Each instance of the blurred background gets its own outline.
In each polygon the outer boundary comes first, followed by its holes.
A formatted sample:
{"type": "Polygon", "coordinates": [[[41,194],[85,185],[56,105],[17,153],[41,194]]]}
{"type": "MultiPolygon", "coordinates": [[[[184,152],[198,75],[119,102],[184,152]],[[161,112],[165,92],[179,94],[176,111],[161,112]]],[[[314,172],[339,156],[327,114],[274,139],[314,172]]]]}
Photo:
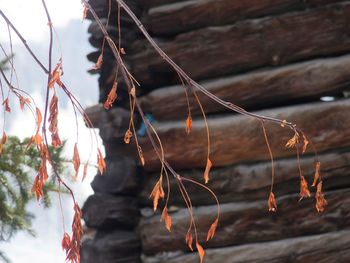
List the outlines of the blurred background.
{"type": "MultiPolygon", "coordinates": [[[[87,41],[87,31],[88,23],[82,21],[82,14],[83,10],[80,1],[57,1],[47,0],[47,5],[52,17],[56,32],[53,60],[55,66],[62,53],[64,74],[63,79],[72,93],[76,95],[84,107],[95,104],[98,97],[97,78],[87,73],[88,69],[93,65],[87,61],[86,54],[93,49],[87,41]]],[[[52,205],[49,209],[45,209],[42,204],[34,201],[29,204],[28,211],[34,214],[33,229],[36,233],[36,238],[25,232],[19,232],[7,242],[0,242],[0,250],[13,262],[28,262],[29,258],[39,262],[65,262],[65,255],[61,248],[61,242],[63,234],[61,214],[57,194],[51,194],[52,205]]],[[[41,1],[24,1],[18,0],[12,1],[0,0],[0,8],[11,20],[27,41],[29,45],[43,62],[47,65],[48,57],[48,28],[44,11],[42,7],[41,1]]],[[[39,107],[43,107],[47,77],[35,63],[13,32],[12,33],[14,63],[19,81],[19,87],[30,93],[35,99],[39,107]]],[[[75,141],[75,118],[70,102],[65,96],[59,96],[60,109],[59,116],[59,130],[61,138],[67,141],[63,154],[64,158],[71,160],[75,141]]],[[[20,138],[30,137],[34,127],[33,119],[28,109],[22,112],[16,104],[7,118],[5,129],[8,135],[14,135],[20,138]]],[[[89,183],[92,179],[96,172],[96,167],[91,167],[85,182],[70,183],[73,187],[78,201],[81,205],[92,191],[89,183]]],[[[90,133],[80,117],[79,122],[79,147],[82,161],[88,158],[89,151],[90,133]]],[[[69,231],[71,225],[73,212],[71,200],[68,196],[63,195],[63,205],[65,217],[65,224],[69,231]]],[[[10,55],[10,46],[7,26],[2,19],[0,25],[0,41],[10,55]]],[[[73,173],[72,165],[68,165],[68,172],[73,173]]],[[[5,58],[1,53],[1,60],[5,58]]]]}

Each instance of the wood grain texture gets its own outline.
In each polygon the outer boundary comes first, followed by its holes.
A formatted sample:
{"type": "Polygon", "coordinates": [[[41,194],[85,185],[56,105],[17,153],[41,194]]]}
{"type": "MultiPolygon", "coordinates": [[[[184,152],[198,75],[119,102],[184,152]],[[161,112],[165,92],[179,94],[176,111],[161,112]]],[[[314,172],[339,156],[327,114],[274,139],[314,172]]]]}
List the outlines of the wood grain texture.
{"type": "MultiPolygon", "coordinates": [[[[207,185],[218,197],[221,204],[234,201],[242,201],[262,199],[266,198],[269,192],[269,188],[271,183],[271,163],[269,161],[251,164],[240,164],[214,169],[210,173],[210,180],[207,185]]],[[[326,189],[335,189],[339,188],[350,187],[350,150],[346,152],[336,152],[321,154],[319,157],[321,161],[321,173],[325,182],[323,186],[326,189]]],[[[279,196],[298,192],[300,183],[297,168],[296,158],[289,158],[287,159],[280,159],[275,161],[275,168],[276,172],[274,192],[279,196]]],[[[195,206],[204,205],[215,204],[215,201],[209,193],[195,185],[185,182],[186,189],[191,195],[192,202],[195,206]]],[[[152,205],[152,201],[148,198],[155,184],[159,177],[159,174],[148,174],[145,180],[144,186],[139,199],[142,204],[149,207],[152,205]]],[[[314,160],[313,156],[306,156],[302,158],[302,167],[305,178],[311,183],[315,170],[314,160]]],[[[170,204],[180,207],[186,206],[177,187],[176,180],[170,179],[172,196],[171,195],[170,204]]],[[[181,176],[203,182],[203,170],[195,169],[179,172],[181,176]]]]}
{"type": "Polygon", "coordinates": [[[100,229],[111,230],[116,228],[121,229],[133,229],[137,224],[139,216],[139,210],[137,204],[137,199],[129,196],[115,196],[106,194],[96,193],[88,197],[82,209],[84,222],[85,222],[87,227],[100,229]]]}
{"type": "MultiPolygon", "coordinates": [[[[309,198],[298,202],[299,198],[299,194],[284,196],[277,199],[278,208],[276,213],[268,213],[267,198],[265,200],[250,202],[239,202],[223,204],[222,203],[220,221],[214,238],[206,243],[206,247],[219,247],[233,245],[282,239],[306,235],[316,234],[339,230],[350,227],[350,189],[325,193],[329,204],[325,212],[320,214],[315,211],[314,202],[314,198],[309,198]]],[[[184,240],[189,222],[188,212],[187,209],[182,209],[171,214],[173,223],[171,234],[166,230],[164,224],[159,222],[160,215],[149,218],[142,218],[139,226],[143,250],[147,254],[153,254],[164,251],[175,251],[180,250],[187,251],[188,248],[184,240]]],[[[215,219],[217,206],[203,206],[194,208],[194,213],[200,242],[204,242],[209,228],[215,219]]]]}
{"type": "Polygon", "coordinates": [[[107,263],[136,263],[141,262],[140,256],[141,252],[141,247],[139,239],[136,233],[133,231],[118,230],[114,231],[104,231],[100,230],[93,239],[88,239],[84,241],[82,246],[81,253],[81,261],[88,263],[96,263],[100,262],[107,263]]]}
{"type": "Polygon", "coordinates": [[[147,8],[158,6],[165,5],[178,2],[185,2],[190,0],[142,0],[141,2],[144,7],[147,8]]]}
{"type": "MultiPolygon", "coordinates": [[[[345,231],[333,232],[325,234],[286,239],[278,241],[268,242],[238,246],[227,247],[216,249],[206,249],[206,262],[215,263],[244,263],[248,262],[261,263],[285,263],[289,262],[298,263],[327,263],[331,262],[346,263],[350,261],[350,230],[343,230],[345,231]]],[[[198,262],[198,255],[194,252],[189,254],[174,253],[176,254],[163,253],[156,256],[143,258],[143,263],[160,263],[164,262],[175,263],[189,263],[198,262]]]]}
{"type": "MultiPolygon", "coordinates": [[[[335,95],[350,87],[350,76],[348,70],[350,67],[350,55],[327,59],[319,59],[295,64],[274,69],[269,69],[236,76],[227,77],[223,77],[207,81],[201,83],[206,89],[220,98],[248,109],[268,108],[273,106],[293,103],[297,100],[306,100],[317,99],[325,95],[335,95]]],[[[140,99],[144,110],[153,114],[157,120],[183,119],[187,118],[188,108],[183,86],[178,85],[155,90],[140,99]]],[[[198,93],[201,102],[207,114],[208,113],[217,112],[227,110],[202,93],[198,93]]],[[[189,96],[192,115],[200,115],[201,113],[194,96],[189,96]]]]}
{"type": "MultiPolygon", "coordinates": [[[[316,103],[280,108],[256,112],[263,115],[287,120],[297,124],[312,140],[319,152],[350,146],[350,125],[348,121],[350,108],[350,100],[341,100],[336,102],[324,103],[316,103]]],[[[260,160],[268,160],[269,156],[262,131],[260,122],[252,118],[244,116],[230,115],[208,118],[211,142],[211,159],[214,167],[218,167],[241,162],[252,162],[260,160]]],[[[187,136],[185,130],[185,123],[181,121],[154,123],[155,127],[164,147],[165,159],[176,169],[184,169],[200,167],[205,167],[206,161],[206,134],[204,121],[196,118],[193,122],[193,128],[191,134],[187,136]]],[[[265,125],[275,159],[287,156],[295,156],[295,150],[285,148],[285,144],[293,135],[290,129],[281,127],[275,124],[265,125]]],[[[142,138],[142,147],[146,162],[145,169],[149,171],[158,171],[160,164],[159,160],[147,138],[142,138]]]]}
{"type": "MultiPolygon", "coordinates": [[[[344,53],[350,51],[350,40],[348,26],[350,22],[350,4],[348,2],[341,4],[336,4],[303,12],[290,13],[285,15],[244,21],[226,26],[210,27],[182,34],[169,41],[164,40],[159,43],[161,48],[186,72],[194,79],[201,80],[243,71],[259,67],[281,65],[296,61],[308,59],[314,57],[344,53]]],[[[153,49],[144,42],[140,41],[134,46],[140,50],[139,54],[130,57],[131,71],[141,84],[154,88],[171,83],[178,82],[178,76],[153,49]]]]}
{"type": "Polygon", "coordinates": [[[189,1],[183,1],[153,8],[148,11],[147,19],[148,23],[146,25],[147,29],[156,35],[172,35],[204,27],[221,25],[235,22],[241,20],[286,12],[290,12],[294,11],[337,2],[341,2],[341,0],[313,0],[309,1],[289,0],[249,0],[243,1],[221,0],[193,0],[189,1]]]}

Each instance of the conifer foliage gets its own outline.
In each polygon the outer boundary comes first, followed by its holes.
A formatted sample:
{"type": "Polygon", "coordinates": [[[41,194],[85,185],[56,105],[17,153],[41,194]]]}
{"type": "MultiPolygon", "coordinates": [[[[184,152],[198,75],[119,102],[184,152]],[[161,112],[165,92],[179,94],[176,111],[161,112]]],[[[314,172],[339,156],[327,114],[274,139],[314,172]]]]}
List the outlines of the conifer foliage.
{"type": "MultiPolygon", "coordinates": [[[[21,140],[13,135],[7,138],[6,143],[1,145],[0,172],[0,242],[9,240],[17,231],[26,231],[34,235],[35,234],[31,228],[31,223],[33,216],[27,208],[28,203],[36,198],[32,190],[32,183],[37,172],[41,164],[41,158],[40,153],[35,146],[28,147],[29,139],[21,140]]],[[[63,173],[65,168],[62,153],[63,147],[56,148],[50,147],[52,161],[60,173],[63,173]]],[[[42,202],[45,207],[50,206],[50,197],[49,192],[57,190],[54,183],[54,177],[50,177],[51,178],[43,187],[43,195],[42,202]]]]}

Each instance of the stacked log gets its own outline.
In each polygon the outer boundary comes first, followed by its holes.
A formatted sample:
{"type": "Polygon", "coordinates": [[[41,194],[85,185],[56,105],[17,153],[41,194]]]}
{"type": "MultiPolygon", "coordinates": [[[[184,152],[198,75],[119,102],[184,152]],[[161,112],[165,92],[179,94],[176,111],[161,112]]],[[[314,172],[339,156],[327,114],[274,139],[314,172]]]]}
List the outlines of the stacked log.
{"type": "MultiPolygon", "coordinates": [[[[273,69],[265,69],[235,76],[222,77],[205,81],[201,83],[206,89],[220,98],[250,110],[273,107],[302,102],[313,101],[323,96],[341,96],[342,92],[349,86],[350,77],[347,69],[350,67],[350,56],[347,55],[334,58],[318,59],[280,67],[273,69]]],[[[157,120],[181,119],[186,119],[188,110],[184,87],[180,85],[176,85],[154,90],[140,99],[144,110],[153,114],[157,120]]],[[[212,100],[202,93],[197,94],[207,114],[221,112],[225,111],[225,108],[212,100]]],[[[201,113],[194,97],[189,95],[189,102],[192,115],[200,115],[201,113]]]]}
{"type": "MultiPolygon", "coordinates": [[[[210,133],[210,158],[213,164],[207,185],[217,196],[221,205],[220,219],[215,238],[205,243],[208,229],[215,219],[217,209],[215,200],[206,190],[183,180],[191,199],[200,243],[206,248],[206,262],[346,262],[350,259],[348,240],[350,221],[348,217],[349,195],[350,139],[348,119],[350,107],[350,100],[342,98],[349,88],[349,40],[347,31],[349,3],[345,1],[229,1],[225,0],[155,1],[149,0],[145,18],[146,27],[156,38],[160,47],[182,68],[209,91],[221,98],[259,114],[293,122],[306,133],[318,150],[324,189],[328,205],[325,213],[317,213],[315,206],[315,189],[310,186],[311,197],[299,202],[300,179],[295,149],[286,149],[285,144],[294,135],[290,129],[279,125],[264,123],[275,160],[274,192],[277,198],[277,213],[269,213],[267,201],[271,185],[271,162],[260,122],[250,117],[233,114],[201,93],[197,93],[207,116],[210,133]],[[322,96],[332,96],[333,102],[319,102],[322,96]]],[[[173,69],[145,42],[137,42],[134,46],[136,52],[132,55],[130,65],[133,74],[148,92],[140,98],[142,108],[156,119],[152,124],[161,140],[166,160],[183,177],[204,183],[203,175],[207,159],[207,137],[205,123],[190,86],[182,85],[173,69]],[[191,133],[187,136],[185,122],[189,111],[184,89],[189,92],[189,107],[193,120],[191,133]]],[[[144,262],[198,262],[198,255],[186,246],[185,238],[190,220],[187,208],[175,179],[170,180],[171,196],[168,207],[172,222],[171,234],[159,221],[161,209],[154,215],[148,198],[159,177],[161,165],[155,150],[147,138],[140,139],[145,161],[145,183],[140,195],[140,204],[144,206],[139,227],[144,262]]],[[[302,173],[311,186],[315,170],[315,158],[311,146],[301,158],[302,173]]],[[[160,201],[160,208],[165,203],[160,201]]]]}
{"type": "MultiPolygon", "coordinates": [[[[196,80],[203,80],[216,77],[243,72],[253,69],[271,66],[278,66],[297,61],[323,56],[339,55],[350,51],[350,40],[347,26],[350,20],[350,6],[348,2],[344,2],[316,8],[310,10],[287,13],[282,15],[240,21],[234,24],[215,27],[207,27],[177,35],[169,41],[163,40],[159,42],[160,47],[185,71],[196,80]]],[[[155,51],[146,44],[139,41],[135,48],[140,47],[140,52],[131,58],[131,70],[140,83],[145,86],[157,87],[178,82],[178,77],[171,67],[167,65],[161,56],[157,55],[155,51]]]]}
{"type": "MultiPolygon", "coordinates": [[[[222,203],[263,199],[267,197],[271,183],[271,161],[266,161],[262,162],[232,165],[211,169],[209,186],[216,194],[222,203]]],[[[350,187],[350,183],[348,171],[350,167],[350,152],[348,149],[343,151],[337,150],[318,155],[321,162],[321,173],[326,183],[324,185],[325,189],[336,189],[350,187]]],[[[299,185],[299,177],[296,168],[296,157],[277,159],[275,163],[276,175],[274,182],[277,186],[274,189],[276,196],[295,193],[299,185]]],[[[207,192],[195,185],[191,184],[186,184],[186,188],[191,194],[192,202],[196,205],[214,205],[215,201],[207,192]]],[[[145,206],[149,204],[148,197],[152,189],[155,184],[159,174],[149,173],[146,182],[141,194],[141,201],[145,206]]],[[[308,156],[302,157],[302,167],[304,176],[311,182],[315,171],[315,161],[314,156],[308,156]]],[[[187,178],[191,178],[199,182],[203,181],[203,169],[191,169],[181,172],[181,176],[187,178]]],[[[176,207],[183,207],[185,204],[180,194],[174,194],[169,202],[176,207]]],[[[176,191],[177,186],[175,181],[171,179],[170,187],[176,191]]]]}
{"type": "MultiPolygon", "coordinates": [[[[274,188],[278,208],[276,213],[269,213],[267,201],[271,185],[271,162],[260,122],[247,116],[238,115],[213,102],[203,94],[197,93],[207,115],[210,133],[210,158],[213,164],[207,185],[217,196],[221,205],[220,221],[214,239],[205,242],[208,229],[215,219],[217,209],[215,200],[205,189],[184,181],[192,202],[199,240],[206,250],[206,262],[349,262],[350,192],[350,126],[349,122],[350,100],[343,97],[349,89],[350,43],[348,26],[350,22],[350,5],[348,1],[312,0],[308,1],[290,0],[259,0],[240,1],[218,0],[144,0],[128,2],[135,11],[160,46],[180,67],[209,91],[221,98],[259,114],[293,122],[306,134],[318,151],[316,159],[310,146],[301,157],[301,171],[310,185],[314,177],[316,160],[321,160],[323,187],[328,204],[324,213],[317,213],[315,206],[315,188],[310,186],[311,197],[299,201],[300,180],[295,149],[286,149],[285,144],[294,134],[290,128],[266,122],[265,126],[273,154],[275,171],[274,188]],[[319,102],[322,96],[332,96],[333,102],[319,102]]],[[[149,196],[158,179],[161,167],[159,159],[148,138],[141,131],[138,136],[146,164],[141,170],[135,145],[123,146],[123,136],[128,127],[130,115],[128,110],[115,107],[106,112],[100,104],[87,109],[89,117],[100,132],[107,154],[107,176],[97,175],[92,183],[95,194],[88,199],[84,207],[84,219],[88,227],[98,230],[96,235],[85,242],[82,250],[83,262],[145,262],[149,263],[172,262],[198,262],[198,255],[186,246],[185,237],[189,221],[188,212],[174,178],[170,180],[171,193],[168,210],[173,222],[170,234],[159,221],[160,211],[153,213],[149,196]]],[[[150,46],[147,41],[138,39],[140,35],[130,19],[124,16],[122,20],[123,31],[122,46],[126,48],[125,62],[132,74],[141,84],[139,100],[162,142],[166,160],[183,177],[203,182],[203,174],[207,159],[207,135],[203,117],[189,86],[181,85],[177,74],[150,46]],[[193,120],[191,133],[187,135],[185,126],[188,110],[184,88],[189,91],[189,106],[193,120]]],[[[104,101],[115,77],[116,64],[106,48],[104,66],[99,70],[100,102],[104,101]]],[[[92,35],[90,41],[93,46],[100,47],[103,37],[95,22],[88,28],[92,35]]],[[[125,107],[128,103],[128,93],[121,82],[117,104],[125,107]]],[[[108,30],[116,42],[118,35],[116,23],[110,23],[108,30]]],[[[100,15],[108,5],[108,1],[95,0],[100,15]]],[[[90,60],[96,61],[101,49],[88,55],[90,60]]],[[[136,119],[137,126],[142,128],[142,123],[136,119]]],[[[165,203],[160,199],[159,207],[165,203]]]]}
{"type": "MultiPolygon", "coordinates": [[[[326,103],[322,102],[267,110],[256,112],[258,114],[290,121],[297,124],[312,140],[320,152],[332,149],[350,147],[350,125],[347,121],[350,108],[350,100],[340,100],[335,102],[326,103]]],[[[240,162],[249,162],[267,160],[269,156],[263,135],[260,121],[250,117],[229,115],[208,117],[208,123],[210,131],[211,147],[210,155],[214,167],[227,165],[240,162]]],[[[191,135],[186,136],[185,121],[160,122],[153,123],[164,146],[165,159],[176,169],[186,169],[198,167],[205,167],[207,158],[206,147],[206,130],[204,121],[200,118],[193,120],[191,135]]],[[[279,124],[266,125],[272,150],[275,157],[295,156],[296,151],[285,148],[285,144],[295,134],[288,128],[281,128],[279,124]]],[[[152,146],[146,138],[142,142],[145,159],[145,170],[154,171],[160,169],[160,162],[152,146]]]]}
{"type": "MultiPolygon", "coordinates": [[[[175,4],[171,3],[174,1],[162,1],[163,5],[149,9],[147,26],[148,30],[157,35],[172,35],[208,26],[208,20],[211,26],[215,26],[233,23],[241,20],[266,16],[299,10],[303,10],[314,7],[327,4],[345,1],[343,0],[313,0],[309,1],[287,0],[276,0],[273,1],[269,0],[237,1],[225,0],[210,0],[206,1],[196,0],[190,1],[179,1],[175,4]]],[[[150,3],[154,5],[157,3],[150,3]]]]}
{"type": "MultiPolygon", "coordinates": [[[[86,111],[95,127],[100,129],[100,135],[105,144],[113,145],[113,151],[106,146],[106,171],[103,175],[97,174],[91,185],[95,193],[87,199],[82,209],[83,213],[83,219],[87,228],[92,235],[86,235],[81,251],[81,263],[113,263],[117,262],[130,263],[140,262],[141,248],[141,243],[136,231],[140,216],[137,193],[140,189],[139,170],[134,154],[129,154],[124,151],[125,146],[121,139],[129,125],[130,113],[121,107],[113,109],[109,112],[101,110],[102,106],[97,105],[86,111]]],[[[107,45],[102,53],[102,43],[104,37],[97,22],[93,20],[88,29],[91,35],[89,41],[97,50],[87,56],[94,64],[101,53],[103,56],[103,63],[101,68],[91,72],[99,74],[100,102],[104,102],[111,87],[116,73],[116,64],[107,45]]],[[[107,25],[109,1],[112,5],[110,19],[107,29],[112,38],[118,43],[117,14],[117,6],[115,1],[103,0],[91,0],[90,3],[100,18],[103,24],[107,25]]],[[[128,45],[138,37],[135,27],[131,20],[122,11],[121,20],[121,29],[123,36],[120,46],[125,47],[125,51],[129,52],[128,45]]],[[[119,92],[118,97],[120,107],[128,103],[126,99],[128,94],[125,88],[121,83],[118,88],[119,92]]],[[[143,12],[138,1],[130,0],[126,2],[139,15],[143,12]]]]}
{"type": "MultiPolygon", "coordinates": [[[[259,263],[268,262],[276,263],[283,262],[294,262],[298,263],[307,262],[339,262],[344,263],[348,262],[350,255],[350,249],[349,245],[350,237],[350,231],[344,230],[345,231],[332,232],[325,234],[310,236],[287,239],[280,241],[276,241],[252,244],[214,249],[208,249],[206,252],[206,258],[207,262],[216,263],[232,263],[255,262],[259,263]]],[[[159,255],[155,258],[150,258],[146,257],[144,263],[158,263],[163,262],[180,263],[189,263],[196,262],[197,259],[195,254],[173,255],[166,254],[164,255],[159,255]]]]}
{"type": "MultiPolygon", "coordinates": [[[[321,214],[316,213],[313,206],[314,200],[311,198],[297,202],[300,198],[298,194],[287,195],[277,199],[278,207],[277,213],[273,214],[269,214],[267,210],[267,201],[263,200],[244,202],[240,202],[226,203],[221,205],[221,218],[219,226],[216,232],[216,237],[206,243],[206,248],[220,247],[274,240],[279,240],[299,236],[316,234],[340,230],[350,225],[350,189],[328,192],[327,197],[329,204],[327,211],[321,214]],[[341,220],[333,220],[339,214],[343,214],[341,220]]],[[[187,230],[189,220],[187,208],[172,213],[173,228],[170,234],[159,221],[159,216],[156,216],[142,220],[140,224],[140,228],[143,252],[147,254],[152,254],[161,251],[177,251],[175,250],[190,251],[184,241],[187,230]]],[[[215,219],[217,207],[215,206],[204,206],[195,208],[194,213],[200,241],[204,242],[206,238],[207,232],[210,226],[215,219]]]]}

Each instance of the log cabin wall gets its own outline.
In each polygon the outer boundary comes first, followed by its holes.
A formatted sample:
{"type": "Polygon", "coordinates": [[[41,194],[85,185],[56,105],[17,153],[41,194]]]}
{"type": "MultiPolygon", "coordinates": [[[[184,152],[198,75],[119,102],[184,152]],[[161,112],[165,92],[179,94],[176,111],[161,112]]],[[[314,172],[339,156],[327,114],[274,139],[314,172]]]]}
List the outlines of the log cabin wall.
{"type": "MultiPolygon", "coordinates": [[[[278,205],[277,213],[268,213],[267,201],[271,179],[271,166],[260,123],[251,118],[231,113],[201,94],[197,93],[207,115],[210,131],[212,168],[208,185],[217,195],[221,204],[221,217],[215,238],[205,243],[207,231],[215,217],[215,202],[208,193],[191,184],[186,185],[192,199],[200,240],[206,250],[205,262],[216,263],[251,262],[350,262],[350,101],[348,97],[350,84],[350,2],[338,0],[153,0],[127,1],[165,52],[192,77],[210,91],[221,98],[258,113],[294,122],[311,138],[319,153],[326,197],[329,204],[324,213],[316,213],[313,188],[312,197],[299,202],[299,181],[295,151],[283,147],[293,133],[274,124],[265,124],[275,159],[276,176],[274,189],[278,205]]],[[[184,238],[189,222],[188,214],[175,182],[171,181],[171,194],[169,211],[174,223],[170,234],[160,221],[160,211],[154,214],[148,197],[159,175],[160,164],[152,147],[140,128],[140,140],[145,158],[145,166],[141,168],[133,145],[124,146],[123,139],[129,120],[127,91],[121,82],[115,107],[106,112],[100,104],[88,109],[88,115],[99,130],[106,149],[107,173],[103,176],[97,175],[92,184],[95,194],[88,199],[83,208],[84,219],[92,234],[87,236],[82,248],[82,262],[135,262],[158,263],[164,262],[183,263],[199,262],[198,255],[187,248],[184,238]]],[[[147,43],[129,18],[122,12],[122,47],[126,50],[125,60],[134,77],[141,83],[138,93],[143,108],[149,115],[163,143],[166,158],[180,175],[202,181],[206,160],[206,133],[201,111],[192,95],[189,100],[193,121],[192,134],[186,135],[184,121],[187,117],[187,101],[177,75],[147,43]]],[[[100,103],[104,102],[113,81],[116,68],[111,55],[106,48],[103,65],[99,72],[100,103]]],[[[94,21],[88,30],[91,34],[90,43],[99,50],[87,56],[95,63],[101,51],[102,35],[94,21]]],[[[311,184],[314,172],[314,157],[309,149],[302,157],[302,169],[307,181],[311,184]]],[[[108,0],[91,0],[99,15],[106,20],[108,12],[108,0]]],[[[109,31],[117,40],[116,5],[114,1],[109,31]]]]}

